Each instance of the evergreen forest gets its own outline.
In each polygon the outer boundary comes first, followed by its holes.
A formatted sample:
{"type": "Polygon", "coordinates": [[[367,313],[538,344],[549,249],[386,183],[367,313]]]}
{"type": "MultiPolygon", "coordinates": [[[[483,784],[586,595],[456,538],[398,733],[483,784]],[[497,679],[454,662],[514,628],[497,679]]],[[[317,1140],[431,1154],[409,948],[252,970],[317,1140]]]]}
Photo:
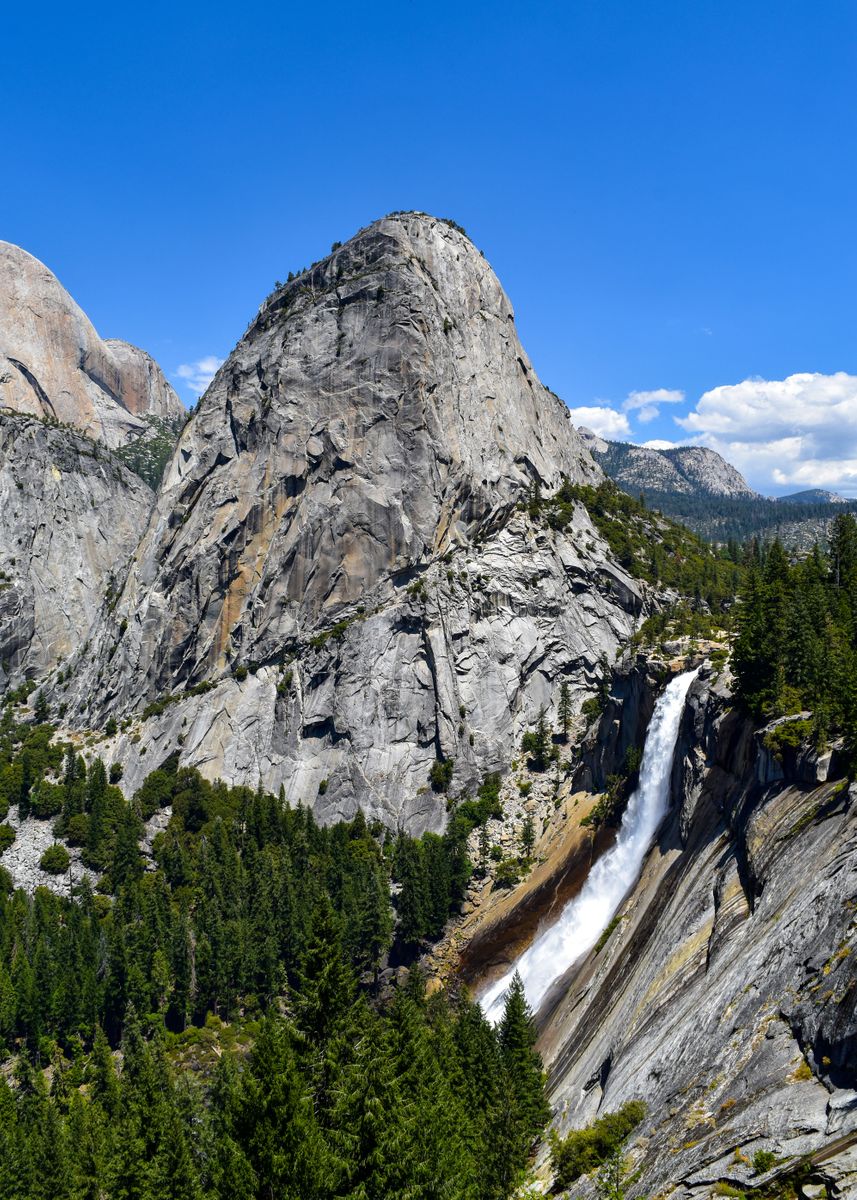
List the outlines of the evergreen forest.
{"type": "Polygon", "coordinates": [[[442,837],[392,836],[361,818],[322,828],[307,811],[261,791],[209,783],[171,760],[150,774],[129,804],[98,758],[90,763],[54,739],[51,725],[20,722],[7,704],[0,732],[0,821],[11,806],[55,819],[55,830],[79,851],[92,876],[64,896],[40,887],[29,897],[0,869],[0,1199],[5,1200],[273,1200],[312,1200],[323,1197],[503,1200],[518,1186],[549,1114],[533,1022],[519,981],[509,991],[503,1019],[495,1030],[463,991],[428,993],[418,968],[402,973],[400,987],[382,962],[410,962],[425,938],[438,935],[470,872],[464,842],[474,823],[497,802],[492,780],[442,837]],[[172,815],[148,857],[139,848],[143,819],[170,805],[172,815]]]}

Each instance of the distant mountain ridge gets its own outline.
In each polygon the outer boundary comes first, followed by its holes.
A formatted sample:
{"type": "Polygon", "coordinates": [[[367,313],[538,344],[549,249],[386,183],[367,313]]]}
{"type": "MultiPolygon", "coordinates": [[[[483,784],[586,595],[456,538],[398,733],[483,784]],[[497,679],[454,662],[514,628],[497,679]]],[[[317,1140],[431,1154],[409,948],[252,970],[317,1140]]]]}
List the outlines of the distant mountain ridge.
{"type": "Polygon", "coordinates": [[[807,552],[815,542],[825,542],[833,518],[843,511],[857,510],[857,503],[825,489],[810,489],[779,497],[764,497],[749,486],[741,473],[718,453],[706,447],[690,446],[661,449],[605,440],[584,426],[578,430],[589,451],[608,477],[631,496],[643,495],[648,506],[688,526],[701,536],[714,543],[741,542],[755,537],[767,541],[777,538],[796,552],[807,552]]]}
{"type": "Polygon", "coordinates": [[[773,498],[780,503],[791,504],[817,504],[821,503],[834,504],[849,504],[847,498],[835,492],[819,488],[813,488],[773,498]]]}
{"type": "Polygon", "coordinates": [[[661,449],[602,439],[586,428],[581,428],[580,432],[589,449],[607,475],[626,491],[648,491],[683,495],[760,498],[736,468],[710,448],[691,446],[661,449]]]}

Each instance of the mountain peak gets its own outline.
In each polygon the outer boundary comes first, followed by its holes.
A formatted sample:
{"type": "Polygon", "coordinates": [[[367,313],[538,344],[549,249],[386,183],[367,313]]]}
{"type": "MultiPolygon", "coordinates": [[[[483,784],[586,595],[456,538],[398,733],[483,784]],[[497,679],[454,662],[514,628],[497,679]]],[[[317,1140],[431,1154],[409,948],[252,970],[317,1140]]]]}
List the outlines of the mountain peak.
{"type": "Polygon", "coordinates": [[[588,431],[587,445],[604,470],[620,486],[630,492],[663,493],[700,497],[735,498],[757,498],[757,493],[752,490],[738,470],[713,450],[702,446],[680,446],[661,449],[598,439],[588,431]]]}
{"type": "Polygon", "coordinates": [[[32,255],[12,243],[0,242],[0,406],[75,427],[112,447],[123,445],[147,431],[145,416],[154,416],[173,423],[184,419],[185,408],[150,355],[125,342],[101,339],[89,320],[49,268],[32,255]]]}
{"type": "MultiPolygon", "coordinates": [[[[549,698],[545,681],[560,662],[571,687],[581,692],[600,656],[627,635],[641,602],[632,581],[605,570],[590,607],[571,602],[581,574],[602,571],[592,528],[574,530],[581,547],[573,550],[554,532],[537,548],[519,502],[537,486],[554,493],[564,481],[598,483],[602,476],[573,428],[567,407],[541,384],[517,336],[511,305],[488,262],[456,227],[425,214],[394,214],[372,224],[273,292],[212,382],[182,434],[122,595],[92,643],[121,649],[93,657],[80,693],[90,719],[101,706],[130,713],[160,695],[189,693],[183,760],[230,779],[284,786],[288,800],[312,799],[326,782],[318,808],[331,816],[362,808],[395,824],[439,827],[444,816],[426,787],[432,763],[455,758],[469,781],[506,761],[518,723],[549,698]],[[544,616],[535,611],[531,593],[539,578],[552,599],[544,616]],[[196,727],[192,711],[197,687],[204,686],[207,719],[196,727]]],[[[175,748],[180,726],[158,732],[157,755],[175,748]]]]}

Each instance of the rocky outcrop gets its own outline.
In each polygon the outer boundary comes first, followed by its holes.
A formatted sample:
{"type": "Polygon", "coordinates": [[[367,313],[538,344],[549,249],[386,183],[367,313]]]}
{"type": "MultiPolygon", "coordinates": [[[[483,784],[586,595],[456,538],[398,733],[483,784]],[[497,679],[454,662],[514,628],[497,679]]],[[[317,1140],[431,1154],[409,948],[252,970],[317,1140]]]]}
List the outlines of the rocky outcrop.
{"type": "Polygon", "coordinates": [[[94,616],[105,599],[108,586],[117,589],[124,570],[145,526],[153,498],[151,491],[104,447],[71,430],[57,428],[33,417],[0,412],[0,687],[27,677],[41,676],[83,646],[94,616]]]}
{"type": "Polygon", "coordinates": [[[611,685],[604,709],[599,719],[591,724],[581,741],[573,784],[575,789],[601,793],[607,788],[609,776],[626,774],[629,751],[642,750],[658,692],[668,676],[667,663],[640,655],[635,660],[625,662],[612,673],[611,685]]]}
{"type": "MultiPolygon", "coordinates": [[[[633,1098],[646,1099],[650,1110],[631,1149],[644,1193],[708,1198],[719,1181],[742,1191],[768,1178],[753,1156],[761,1149],[778,1156],[770,1174],[784,1174],[806,1157],[812,1160],[813,1178],[837,1197],[853,1196],[857,1187],[857,1022],[854,998],[857,993],[857,796],[847,780],[826,778],[832,760],[803,755],[779,762],[746,720],[729,707],[728,690],[707,676],[691,688],[673,773],[674,807],[611,936],[599,954],[591,954],[575,972],[543,1030],[542,1045],[550,1070],[552,1096],[561,1128],[577,1127],[633,1098]]],[[[580,1181],[580,1196],[593,1194],[591,1182],[580,1181]]]]}
{"type": "Polygon", "coordinates": [[[516,335],[511,306],[488,264],[461,231],[421,214],[403,214],[377,222],[268,299],[185,427],[118,605],[102,613],[96,641],[102,648],[67,698],[85,722],[142,709],[167,694],[180,696],[118,746],[128,786],[180,744],[183,759],[211,775],[285,790],[288,800],[311,803],[325,820],[354,813],[356,806],[415,831],[444,824],[445,800],[428,789],[429,768],[437,759],[455,759],[455,787],[510,761],[519,732],[566,678],[578,700],[593,683],[601,654],[611,657],[635,626],[645,602],[637,583],[612,561],[581,505],[565,533],[535,527],[518,503],[535,485],[552,492],[564,477],[581,483],[601,478],[560,401],[541,385],[516,335]]]}
{"type": "Polygon", "coordinates": [[[0,407],[72,426],[115,448],[147,433],[147,416],[181,427],[186,410],[154,361],[143,351],[122,341],[104,341],[98,336],[90,321],[48,268],[21,248],[0,240],[0,407]]]}

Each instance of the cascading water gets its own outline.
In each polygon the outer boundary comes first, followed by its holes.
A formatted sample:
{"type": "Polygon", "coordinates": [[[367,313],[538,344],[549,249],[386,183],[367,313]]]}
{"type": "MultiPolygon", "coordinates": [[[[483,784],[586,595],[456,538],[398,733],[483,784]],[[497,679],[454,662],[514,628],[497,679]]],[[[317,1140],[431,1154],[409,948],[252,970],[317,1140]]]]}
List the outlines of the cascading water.
{"type": "Polygon", "coordinates": [[[639,876],[644,858],[668,807],[670,777],[681,717],[688,690],[697,672],[693,670],[679,675],[670,682],[656,704],[646,737],[638,785],[628,802],[615,843],[596,863],[578,895],[568,902],[557,921],[534,941],[506,975],[489,988],[480,1002],[489,1021],[496,1025],[502,1015],[506,992],[516,971],[521,975],[530,1006],[536,1011],[551,987],[575,961],[592,948],[639,876]]]}

